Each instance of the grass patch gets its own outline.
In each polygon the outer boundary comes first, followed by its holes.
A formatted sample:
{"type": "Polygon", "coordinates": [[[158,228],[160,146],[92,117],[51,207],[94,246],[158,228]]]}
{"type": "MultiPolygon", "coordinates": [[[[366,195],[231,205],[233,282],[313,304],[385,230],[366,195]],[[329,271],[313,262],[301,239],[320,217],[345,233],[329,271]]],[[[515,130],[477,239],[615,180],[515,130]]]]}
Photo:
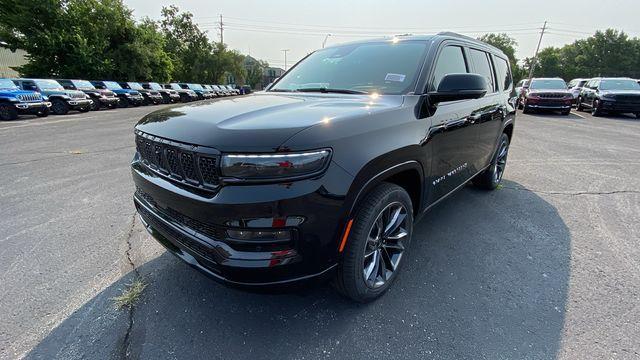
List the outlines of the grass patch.
{"type": "Polygon", "coordinates": [[[500,190],[504,188],[505,187],[501,184],[498,184],[496,188],[496,190],[500,190]]]}
{"type": "Polygon", "coordinates": [[[137,279],[126,285],[126,287],[122,294],[113,298],[114,303],[117,308],[120,309],[127,307],[131,307],[138,301],[147,285],[142,279],[137,279]]]}

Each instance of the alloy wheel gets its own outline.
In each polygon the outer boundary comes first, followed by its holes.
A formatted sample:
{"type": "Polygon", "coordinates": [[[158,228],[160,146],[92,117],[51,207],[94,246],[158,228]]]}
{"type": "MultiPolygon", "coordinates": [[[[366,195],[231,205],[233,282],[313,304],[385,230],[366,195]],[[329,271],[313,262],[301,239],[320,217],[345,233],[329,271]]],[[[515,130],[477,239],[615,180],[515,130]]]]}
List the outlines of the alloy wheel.
{"type": "Polygon", "coordinates": [[[385,207],[377,216],[368,234],[367,240],[365,243],[365,252],[363,264],[363,274],[366,285],[371,288],[378,288],[384,285],[393,275],[398,268],[405,248],[403,242],[408,237],[409,233],[407,229],[407,210],[403,204],[399,202],[393,202],[385,207]]]}
{"type": "Polygon", "coordinates": [[[494,171],[494,177],[495,177],[494,181],[497,183],[501,181],[506,165],[508,154],[508,146],[507,142],[503,141],[498,152],[496,159],[494,171]]]}

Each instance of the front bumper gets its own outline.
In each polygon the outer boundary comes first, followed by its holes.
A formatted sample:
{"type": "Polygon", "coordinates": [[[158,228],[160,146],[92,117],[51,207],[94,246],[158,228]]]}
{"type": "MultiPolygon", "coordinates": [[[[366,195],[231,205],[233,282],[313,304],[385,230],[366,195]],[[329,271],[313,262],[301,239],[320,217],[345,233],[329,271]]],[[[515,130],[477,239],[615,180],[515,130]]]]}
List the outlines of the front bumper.
{"type": "Polygon", "coordinates": [[[71,99],[66,101],[70,108],[75,110],[78,109],[83,109],[91,106],[93,100],[89,99],[71,99]]]}
{"type": "Polygon", "coordinates": [[[535,109],[558,110],[569,110],[571,109],[571,105],[563,104],[527,104],[527,108],[535,109]]]}
{"type": "Polygon", "coordinates": [[[45,110],[50,107],[51,107],[51,103],[47,101],[40,102],[23,102],[15,103],[14,106],[19,114],[23,115],[28,114],[36,114],[41,112],[45,110]]]}
{"type": "Polygon", "coordinates": [[[125,97],[125,98],[129,103],[134,105],[138,105],[143,103],[144,99],[142,95],[137,95],[139,96],[131,96],[125,97]]]}
{"type": "Polygon", "coordinates": [[[342,232],[344,199],[353,178],[339,167],[332,164],[322,177],[298,181],[288,184],[277,184],[222,186],[212,195],[196,194],[156,174],[140,162],[137,156],[132,163],[133,179],[137,189],[134,198],[135,206],[148,231],[171,252],[192,266],[215,278],[229,283],[245,285],[269,285],[292,282],[316,277],[330,272],[337,264],[338,236],[342,232]],[[261,223],[262,229],[285,229],[291,231],[292,240],[284,244],[247,241],[239,244],[225,238],[226,230],[256,230],[251,224],[261,223]],[[287,219],[284,226],[280,227],[269,221],[276,219],[287,219]],[[291,223],[289,219],[301,219],[301,223],[291,223]],[[240,229],[237,224],[245,224],[240,229]]]}
{"type": "Polygon", "coordinates": [[[114,96],[115,97],[101,97],[96,99],[100,102],[100,104],[103,106],[112,106],[118,103],[119,100],[118,97],[114,96]]]}
{"type": "Polygon", "coordinates": [[[151,102],[155,105],[156,104],[160,104],[164,102],[162,95],[158,94],[159,95],[150,95],[148,96],[150,101],[151,102]]]}
{"type": "Polygon", "coordinates": [[[640,112],[640,103],[632,102],[611,101],[607,100],[601,100],[601,106],[602,110],[608,111],[623,112],[636,113],[640,112]]]}

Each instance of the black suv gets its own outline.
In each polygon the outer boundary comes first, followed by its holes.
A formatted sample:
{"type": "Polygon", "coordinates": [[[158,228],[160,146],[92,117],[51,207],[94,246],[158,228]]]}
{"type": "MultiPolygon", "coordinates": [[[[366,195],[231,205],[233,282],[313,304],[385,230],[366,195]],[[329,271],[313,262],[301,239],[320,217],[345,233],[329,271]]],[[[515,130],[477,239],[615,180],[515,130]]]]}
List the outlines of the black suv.
{"type": "Polygon", "coordinates": [[[568,90],[566,82],[559,78],[533,78],[528,87],[522,89],[521,100],[524,114],[536,110],[555,110],[560,111],[562,115],[569,115],[574,99],[572,93],[568,90]]]}
{"type": "Polygon", "coordinates": [[[131,165],[135,186],[134,203],[146,228],[168,250],[192,266],[220,281],[245,286],[265,286],[316,278],[333,277],[339,291],[357,301],[369,301],[381,295],[395,279],[411,240],[414,221],[424,212],[470,181],[482,189],[495,189],[502,179],[514,126],[515,100],[508,59],[501,51],[482,42],[451,32],[430,36],[407,36],[328,47],[314,52],[293,67],[266,92],[191,106],[173,107],[147,115],[135,126],[136,152],[131,165]]]}
{"type": "Polygon", "coordinates": [[[90,96],[92,101],[91,110],[99,110],[102,108],[113,109],[118,106],[119,99],[113,91],[106,89],[98,89],[90,82],[86,80],[58,79],[58,83],[68,90],[79,90],[90,96]]]}
{"type": "Polygon", "coordinates": [[[577,100],[576,106],[579,111],[590,109],[593,116],[599,116],[606,112],[609,113],[633,113],[638,118],[640,118],[640,85],[637,81],[630,78],[593,78],[583,87],[577,100]]]}

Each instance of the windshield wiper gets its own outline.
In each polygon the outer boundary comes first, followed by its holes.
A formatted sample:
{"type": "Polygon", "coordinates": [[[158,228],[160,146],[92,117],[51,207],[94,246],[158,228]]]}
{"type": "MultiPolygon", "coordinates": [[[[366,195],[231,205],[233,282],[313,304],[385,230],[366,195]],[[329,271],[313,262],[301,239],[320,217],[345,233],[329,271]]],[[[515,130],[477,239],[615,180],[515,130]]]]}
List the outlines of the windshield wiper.
{"type": "Polygon", "coordinates": [[[270,92],[291,92],[294,90],[286,89],[270,89],[266,91],[270,92]]]}
{"type": "Polygon", "coordinates": [[[354,94],[368,94],[367,92],[355,90],[345,89],[338,89],[322,87],[317,87],[313,88],[303,88],[297,89],[294,91],[299,92],[310,92],[331,93],[354,94]]]}

